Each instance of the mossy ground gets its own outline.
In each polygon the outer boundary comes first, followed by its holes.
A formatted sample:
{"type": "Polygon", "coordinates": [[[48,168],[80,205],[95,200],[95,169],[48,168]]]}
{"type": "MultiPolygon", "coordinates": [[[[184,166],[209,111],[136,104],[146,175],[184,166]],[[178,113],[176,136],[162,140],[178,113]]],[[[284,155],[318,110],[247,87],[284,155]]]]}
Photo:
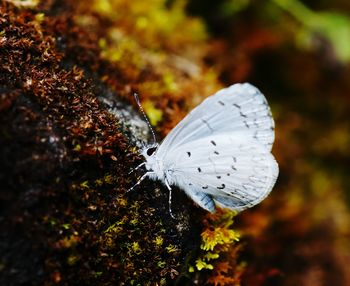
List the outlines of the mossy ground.
{"type": "MultiPolygon", "coordinates": [[[[83,17],[76,8],[64,3],[40,4],[33,9],[19,8],[1,1],[0,19],[1,149],[1,216],[2,220],[1,249],[1,283],[7,285],[30,284],[111,285],[117,283],[131,285],[167,285],[176,281],[180,274],[183,262],[199,244],[200,227],[192,203],[181,193],[175,191],[177,201],[172,204],[177,221],[169,217],[167,193],[157,184],[145,182],[140,188],[130,193],[124,192],[138,180],[136,174],[128,175],[129,171],[140,162],[134,139],[126,129],[127,123],[122,121],[97,99],[114,93],[121,114],[125,102],[132,99],[132,85],[136,90],[138,81],[130,79],[127,61],[115,64],[106,59],[107,50],[100,47],[104,34],[98,35],[98,27],[92,32],[77,24],[83,17]]],[[[98,16],[86,15],[92,21],[99,21],[98,16]]]]}

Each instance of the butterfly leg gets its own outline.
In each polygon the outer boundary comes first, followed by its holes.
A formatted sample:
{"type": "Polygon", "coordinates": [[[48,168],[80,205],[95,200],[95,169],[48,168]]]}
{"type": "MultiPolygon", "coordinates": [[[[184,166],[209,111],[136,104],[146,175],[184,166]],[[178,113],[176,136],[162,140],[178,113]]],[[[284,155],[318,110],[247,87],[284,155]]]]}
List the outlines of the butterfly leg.
{"type": "Polygon", "coordinates": [[[140,183],[150,174],[154,172],[148,172],[146,173],[139,179],[137,183],[126,191],[127,192],[131,191],[132,190],[137,186],[141,184],[140,183]]]}
{"type": "Polygon", "coordinates": [[[172,190],[170,186],[166,177],[165,176],[165,181],[164,179],[165,184],[167,187],[169,191],[169,211],[170,215],[174,220],[175,218],[172,212],[171,206],[172,194],[172,190]]]}
{"type": "Polygon", "coordinates": [[[136,167],[131,170],[128,174],[129,175],[140,168],[147,163],[145,162],[144,162],[140,164],[136,167]]]}

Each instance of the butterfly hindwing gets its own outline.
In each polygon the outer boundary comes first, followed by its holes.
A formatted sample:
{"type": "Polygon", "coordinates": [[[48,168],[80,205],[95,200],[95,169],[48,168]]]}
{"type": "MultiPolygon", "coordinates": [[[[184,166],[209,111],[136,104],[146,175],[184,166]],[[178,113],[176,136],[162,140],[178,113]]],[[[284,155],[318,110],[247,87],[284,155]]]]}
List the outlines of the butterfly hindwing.
{"type": "Polygon", "coordinates": [[[271,190],[274,184],[278,174],[278,166],[271,153],[266,150],[261,144],[244,136],[233,137],[233,134],[221,134],[223,135],[210,136],[196,140],[180,146],[175,149],[173,153],[166,157],[168,161],[164,162],[165,166],[170,163],[173,172],[174,183],[178,185],[188,193],[193,190],[200,191],[213,197],[213,199],[226,207],[240,211],[259,202],[267,196],[271,190]]]}

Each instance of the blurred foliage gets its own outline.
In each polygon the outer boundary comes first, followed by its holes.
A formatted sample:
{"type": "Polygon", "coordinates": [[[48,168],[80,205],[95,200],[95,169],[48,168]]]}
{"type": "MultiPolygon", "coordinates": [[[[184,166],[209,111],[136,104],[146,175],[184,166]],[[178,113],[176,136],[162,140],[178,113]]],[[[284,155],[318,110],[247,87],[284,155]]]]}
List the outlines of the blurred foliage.
{"type": "Polygon", "coordinates": [[[217,24],[216,20],[219,19],[221,23],[229,23],[235,16],[235,14],[249,9],[256,9],[257,17],[271,22],[280,25],[279,30],[285,30],[293,34],[296,42],[303,49],[313,49],[317,48],[318,41],[322,39],[329,42],[339,60],[346,62],[350,60],[350,17],[340,11],[315,11],[309,8],[299,0],[272,0],[259,2],[248,0],[221,0],[216,4],[211,3],[213,1],[205,0],[203,6],[198,0],[190,1],[190,10],[202,14],[212,21],[217,24]],[[210,10],[216,7],[216,14],[210,10]],[[286,18],[289,14],[290,19],[286,18]]]}
{"type": "Polygon", "coordinates": [[[321,37],[330,42],[338,58],[343,61],[350,61],[350,17],[339,12],[315,12],[308,8],[297,0],[273,0],[274,3],[282,9],[290,13],[301,25],[296,31],[298,42],[306,47],[311,47],[313,43],[313,38],[317,37],[321,37]]]}

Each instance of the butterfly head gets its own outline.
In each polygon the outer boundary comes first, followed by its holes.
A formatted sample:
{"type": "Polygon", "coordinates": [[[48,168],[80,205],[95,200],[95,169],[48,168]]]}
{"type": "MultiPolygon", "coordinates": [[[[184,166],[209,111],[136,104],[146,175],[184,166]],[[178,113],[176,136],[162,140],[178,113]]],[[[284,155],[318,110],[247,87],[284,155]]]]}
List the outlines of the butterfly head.
{"type": "Polygon", "coordinates": [[[144,147],[141,152],[141,155],[145,158],[146,162],[145,166],[148,171],[156,171],[154,170],[158,168],[157,167],[156,152],[158,148],[159,145],[157,144],[153,144],[144,147]]]}

